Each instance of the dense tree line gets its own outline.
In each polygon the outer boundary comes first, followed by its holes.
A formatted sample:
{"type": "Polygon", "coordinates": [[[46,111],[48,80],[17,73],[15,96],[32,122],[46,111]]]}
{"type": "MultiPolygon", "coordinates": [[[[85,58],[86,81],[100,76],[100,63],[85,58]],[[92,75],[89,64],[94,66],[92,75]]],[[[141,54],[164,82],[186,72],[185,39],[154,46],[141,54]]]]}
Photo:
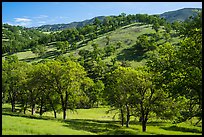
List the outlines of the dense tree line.
{"type": "Polygon", "coordinates": [[[14,113],[15,109],[16,103],[20,104],[25,113],[29,105],[31,109],[33,115],[35,112],[36,106],[39,107],[39,111],[40,115],[49,110],[53,110],[55,114],[55,118],[60,104],[61,106],[60,108],[63,112],[63,118],[66,119],[66,109],[74,109],[79,101],[80,97],[83,98],[87,98],[82,88],[88,90],[88,88],[92,86],[92,90],[98,90],[94,86],[94,84],[90,78],[86,77],[86,73],[83,67],[78,63],[65,59],[61,59],[46,61],[41,63],[33,64],[28,64],[24,62],[20,62],[16,56],[9,56],[3,63],[3,72],[2,76],[3,86],[3,100],[6,99],[11,102],[12,106],[12,110],[14,113]]]}
{"type": "Polygon", "coordinates": [[[201,24],[202,14],[200,12],[198,16],[189,19],[182,24],[180,32],[183,39],[177,46],[167,43],[158,47],[157,50],[153,51],[152,55],[149,60],[148,65],[154,73],[155,82],[158,88],[162,88],[169,91],[172,97],[176,98],[182,96],[184,96],[188,101],[186,105],[187,108],[181,112],[183,114],[179,117],[178,121],[185,121],[195,116],[199,117],[201,120],[202,114],[202,57],[202,28],[201,24]]]}
{"type": "Polygon", "coordinates": [[[44,36],[46,35],[36,30],[30,30],[21,26],[12,26],[7,24],[3,24],[2,27],[2,53],[11,53],[11,54],[16,52],[23,51],[32,47],[34,45],[32,44],[34,41],[38,41],[39,38],[44,36]]]}

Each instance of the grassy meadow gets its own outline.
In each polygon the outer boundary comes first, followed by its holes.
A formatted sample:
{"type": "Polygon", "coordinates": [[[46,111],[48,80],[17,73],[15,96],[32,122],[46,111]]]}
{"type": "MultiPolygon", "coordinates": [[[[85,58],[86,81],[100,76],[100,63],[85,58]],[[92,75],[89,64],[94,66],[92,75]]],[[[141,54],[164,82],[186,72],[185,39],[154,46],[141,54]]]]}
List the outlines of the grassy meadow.
{"type": "Polygon", "coordinates": [[[13,113],[10,110],[10,104],[3,104],[2,107],[2,134],[5,135],[202,135],[202,129],[201,125],[193,126],[190,121],[182,123],[177,124],[173,124],[169,121],[159,120],[154,118],[149,120],[147,126],[147,132],[142,132],[142,127],[140,122],[137,121],[139,120],[132,117],[130,123],[129,128],[120,125],[120,120],[119,122],[117,114],[114,120],[113,118],[114,114],[118,111],[113,111],[109,113],[105,112],[111,108],[107,107],[103,107],[87,109],[78,109],[74,112],[68,111],[67,120],[62,120],[62,113],[57,114],[57,119],[54,119],[52,112],[45,112],[41,118],[38,113],[32,116],[28,110],[25,115],[19,112],[13,113]]]}

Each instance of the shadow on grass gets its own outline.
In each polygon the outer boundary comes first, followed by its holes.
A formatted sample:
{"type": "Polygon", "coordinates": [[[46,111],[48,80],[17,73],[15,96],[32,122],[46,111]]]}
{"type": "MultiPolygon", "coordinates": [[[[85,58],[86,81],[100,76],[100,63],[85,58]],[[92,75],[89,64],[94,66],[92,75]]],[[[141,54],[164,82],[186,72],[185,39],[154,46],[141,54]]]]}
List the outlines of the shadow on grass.
{"type": "Polygon", "coordinates": [[[119,125],[119,121],[109,121],[101,120],[83,119],[71,119],[63,120],[60,118],[55,119],[54,117],[44,116],[41,117],[36,115],[28,115],[17,112],[11,112],[10,109],[4,108],[2,110],[2,115],[5,115],[18,117],[22,117],[30,119],[34,119],[49,120],[53,120],[61,122],[65,124],[62,126],[78,130],[82,130],[98,134],[111,135],[131,135],[136,134],[138,133],[138,129],[128,129],[124,127],[121,127],[120,123],[119,125]]]}
{"type": "MultiPolygon", "coordinates": [[[[131,25],[123,27],[122,28],[122,29],[126,29],[134,26],[142,26],[144,24],[131,24],[131,25]]],[[[141,30],[139,27],[137,32],[140,32],[141,30]]]]}
{"type": "Polygon", "coordinates": [[[11,108],[2,108],[2,113],[5,112],[11,112],[11,108]]]}
{"type": "Polygon", "coordinates": [[[169,126],[171,127],[159,127],[166,130],[175,131],[188,132],[198,133],[202,133],[203,132],[196,129],[189,128],[183,127],[173,126],[169,126]]]}
{"type": "Polygon", "coordinates": [[[125,49],[121,51],[121,52],[117,57],[118,60],[122,60],[133,61],[134,60],[139,62],[140,61],[145,58],[146,58],[145,53],[145,51],[141,50],[135,50],[134,47],[130,47],[132,48],[125,49]]]}
{"type": "MultiPolygon", "coordinates": [[[[120,121],[113,121],[103,120],[83,119],[71,119],[63,120],[60,118],[55,119],[54,117],[48,116],[44,116],[40,117],[39,115],[35,115],[23,114],[17,111],[18,112],[11,112],[11,109],[9,108],[2,108],[2,115],[6,115],[18,117],[23,117],[31,119],[51,120],[58,121],[62,122],[64,127],[66,127],[71,128],[77,130],[82,130],[98,134],[109,135],[132,135],[141,134],[141,133],[138,128],[132,127],[127,128],[126,129],[125,124],[123,128],[120,124],[120,121]]],[[[161,130],[162,129],[172,131],[190,132],[195,133],[201,133],[203,132],[197,129],[173,126],[165,127],[161,127],[162,126],[164,126],[166,122],[159,122],[153,121],[152,123],[151,121],[147,123],[147,126],[160,126],[161,130]]],[[[130,125],[141,125],[141,122],[137,121],[130,121],[130,125]]],[[[151,133],[154,134],[156,133],[151,133]]]]}
{"type": "Polygon", "coordinates": [[[152,122],[148,122],[147,125],[148,126],[162,126],[168,123],[169,122],[163,122],[151,121],[152,122]]]}
{"type": "Polygon", "coordinates": [[[54,117],[46,116],[32,115],[28,114],[24,114],[20,112],[20,108],[18,111],[16,108],[16,112],[11,112],[11,109],[7,108],[2,108],[2,115],[6,115],[11,116],[21,117],[33,119],[38,119],[47,120],[62,120],[58,118],[56,119],[54,117]]]}
{"type": "Polygon", "coordinates": [[[15,111],[17,112],[12,112],[11,109],[12,108],[2,108],[2,115],[4,113],[16,113],[22,110],[18,108],[15,108],[15,111]]]}
{"type": "Polygon", "coordinates": [[[40,57],[34,57],[30,58],[20,59],[20,61],[30,62],[33,61],[40,59],[40,57]]]}
{"type": "MultiPolygon", "coordinates": [[[[162,126],[166,124],[167,123],[169,122],[161,122],[153,121],[149,121],[148,123],[147,121],[147,126],[162,126]]],[[[136,121],[130,121],[130,124],[139,125],[143,126],[142,125],[142,122],[136,121]]]]}
{"type": "Polygon", "coordinates": [[[82,130],[98,134],[115,135],[125,135],[138,134],[134,131],[128,130],[120,126],[119,121],[110,121],[98,120],[82,119],[75,119],[71,120],[66,120],[65,123],[67,124],[63,126],[68,127],[77,130],[82,130]]]}
{"type": "Polygon", "coordinates": [[[53,59],[54,57],[59,55],[60,53],[57,51],[49,51],[44,54],[45,55],[30,58],[20,59],[20,61],[30,62],[35,61],[39,59],[53,59]]]}
{"type": "Polygon", "coordinates": [[[46,59],[44,58],[50,59],[54,58],[54,57],[59,55],[60,53],[59,52],[55,50],[56,51],[49,51],[44,54],[45,55],[40,56],[41,59],[46,59]]]}
{"type": "Polygon", "coordinates": [[[55,119],[54,117],[46,116],[44,116],[40,117],[39,115],[35,115],[23,114],[18,111],[16,112],[11,112],[11,109],[9,108],[2,108],[2,115],[6,115],[10,116],[21,117],[32,119],[51,120],[59,121],[65,124],[63,126],[77,130],[82,130],[98,134],[113,135],[128,135],[137,134],[138,129],[133,129],[131,130],[124,127],[121,127],[120,122],[121,121],[115,121],[101,120],[83,119],[70,119],[64,120],[60,118],[55,119]]]}

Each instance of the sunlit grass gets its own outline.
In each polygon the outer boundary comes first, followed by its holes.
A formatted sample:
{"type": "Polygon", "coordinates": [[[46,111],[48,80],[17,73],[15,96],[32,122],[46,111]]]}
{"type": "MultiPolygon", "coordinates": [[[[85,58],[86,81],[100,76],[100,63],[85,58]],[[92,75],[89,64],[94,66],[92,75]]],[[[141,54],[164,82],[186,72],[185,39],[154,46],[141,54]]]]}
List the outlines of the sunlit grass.
{"type": "Polygon", "coordinates": [[[5,135],[11,134],[24,135],[22,134],[29,135],[29,134],[36,135],[52,135],[56,134],[63,135],[84,135],[95,134],[81,130],[75,130],[64,126],[64,123],[57,121],[47,120],[35,119],[31,119],[23,117],[19,117],[3,115],[2,118],[2,134],[5,135]]]}
{"type": "Polygon", "coordinates": [[[10,104],[5,104],[1,107],[3,108],[2,113],[2,134],[5,135],[11,134],[26,135],[32,134],[39,135],[57,135],[64,134],[71,135],[69,134],[76,135],[87,135],[91,134],[108,135],[202,135],[202,127],[198,126],[193,126],[190,121],[182,123],[176,124],[172,124],[171,121],[167,121],[159,120],[154,118],[149,120],[147,124],[147,131],[142,133],[142,127],[140,122],[132,116],[128,129],[124,124],[123,128],[118,119],[118,114],[113,120],[113,116],[117,111],[115,110],[109,113],[105,113],[111,108],[109,107],[103,107],[87,109],[77,109],[74,113],[68,110],[67,116],[67,120],[62,120],[62,113],[58,114],[57,118],[55,120],[52,112],[45,112],[41,118],[37,112],[34,116],[30,116],[30,112],[27,112],[27,116],[20,113],[14,113],[10,112],[10,104]]]}
{"type": "MultiPolygon", "coordinates": [[[[89,119],[106,120],[114,120],[113,117],[113,115],[118,111],[113,111],[107,114],[106,112],[111,108],[107,107],[103,107],[105,108],[100,108],[84,109],[76,109],[75,111],[67,110],[67,118],[70,119],[89,119]]],[[[53,112],[47,112],[42,115],[46,116],[50,116],[52,117],[54,116],[53,112]]],[[[62,112],[57,114],[57,118],[61,118],[63,117],[63,113],[62,112]]],[[[116,121],[118,117],[116,117],[115,119],[116,121]]]]}

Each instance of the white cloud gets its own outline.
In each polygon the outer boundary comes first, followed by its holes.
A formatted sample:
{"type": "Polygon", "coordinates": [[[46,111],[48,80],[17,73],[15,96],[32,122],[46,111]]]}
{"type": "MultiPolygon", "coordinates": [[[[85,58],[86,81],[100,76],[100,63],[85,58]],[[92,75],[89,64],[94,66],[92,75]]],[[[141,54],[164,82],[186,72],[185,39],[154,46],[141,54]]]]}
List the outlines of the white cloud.
{"type": "Polygon", "coordinates": [[[21,22],[14,25],[17,25],[26,27],[30,27],[31,23],[32,22],[21,22]]]}
{"type": "Polygon", "coordinates": [[[28,18],[14,18],[14,22],[16,22],[12,24],[14,25],[18,25],[21,26],[28,27],[32,24],[32,20],[28,18]]]}
{"type": "Polygon", "coordinates": [[[15,20],[15,22],[31,22],[33,20],[26,18],[14,18],[15,20]]]}
{"type": "Polygon", "coordinates": [[[36,17],[33,17],[39,19],[46,18],[49,16],[45,15],[40,15],[36,17]]]}

